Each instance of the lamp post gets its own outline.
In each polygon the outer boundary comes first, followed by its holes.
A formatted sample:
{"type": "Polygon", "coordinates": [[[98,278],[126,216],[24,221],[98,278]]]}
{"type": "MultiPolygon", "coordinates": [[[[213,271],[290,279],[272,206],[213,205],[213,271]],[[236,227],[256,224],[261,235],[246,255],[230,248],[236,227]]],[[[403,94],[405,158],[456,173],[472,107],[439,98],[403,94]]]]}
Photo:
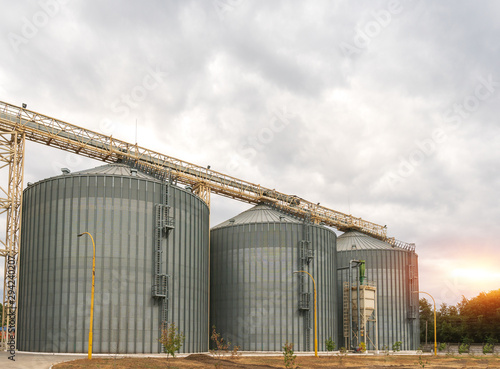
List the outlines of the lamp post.
{"type": "Polygon", "coordinates": [[[306,273],[311,278],[313,282],[314,292],[314,340],[315,356],[318,357],[318,351],[317,332],[317,300],[316,295],[317,297],[316,290],[316,286],[315,281],[311,274],[306,271],[294,271],[293,274],[298,273],[306,273]]]}
{"type": "Polygon", "coordinates": [[[432,301],[433,299],[434,309],[434,355],[437,356],[437,339],[436,320],[436,306],[435,301],[432,295],[426,292],[422,291],[413,291],[413,293],[422,293],[426,294],[431,297],[432,301]]]}
{"type": "Polygon", "coordinates": [[[78,238],[86,234],[91,237],[93,248],[93,255],[92,278],[91,298],[90,315],[90,323],[88,343],[88,359],[91,360],[92,358],[92,353],[93,331],[93,317],[94,297],[95,275],[95,245],[94,240],[92,236],[89,232],[84,232],[80,234],[78,234],[78,238]]]}

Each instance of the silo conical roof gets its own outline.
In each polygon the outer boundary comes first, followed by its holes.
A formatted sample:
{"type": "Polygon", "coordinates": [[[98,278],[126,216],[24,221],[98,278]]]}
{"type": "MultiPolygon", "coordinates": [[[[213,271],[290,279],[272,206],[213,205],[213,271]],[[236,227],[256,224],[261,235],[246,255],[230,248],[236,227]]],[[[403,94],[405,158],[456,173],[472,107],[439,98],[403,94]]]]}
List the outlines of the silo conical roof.
{"type": "Polygon", "coordinates": [[[353,231],[348,231],[341,235],[337,239],[337,251],[358,250],[374,250],[393,249],[397,248],[388,243],[370,236],[359,231],[351,230],[353,231]]]}
{"type": "Polygon", "coordinates": [[[268,205],[264,204],[259,204],[251,208],[212,228],[212,229],[216,229],[235,225],[259,223],[273,223],[277,222],[284,223],[302,223],[299,219],[280,211],[268,205]]]}
{"type": "Polygon", "coordinates": [[[105,175],[128,176],[134,176],[138,178],[145,179],[155,180],[155,178],[136,169],[136,174],[132,175],[133,168],[125,164],[119,163],[110,163],[112,164],[107,164],[93,168],[71,173],[68,175],[105,175]]]}

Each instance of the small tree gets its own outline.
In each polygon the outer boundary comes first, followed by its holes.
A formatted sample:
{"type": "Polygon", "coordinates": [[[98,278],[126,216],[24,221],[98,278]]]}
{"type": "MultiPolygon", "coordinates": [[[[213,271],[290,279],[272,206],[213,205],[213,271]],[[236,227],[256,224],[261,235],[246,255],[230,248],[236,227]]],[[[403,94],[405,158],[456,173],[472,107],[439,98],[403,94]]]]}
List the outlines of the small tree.
{"type": "Polygon", "coordinates": [[[486,339],[486,343],[490,344],[494,346],[494,345],[499,342],[498,341],[495,337],[491,336],[490,336],[486,339]]]}
{"type": "Polygon", "coordinates": [[[483,347],[483,354],[493,353],[493,348],[494,348],[493,344],[489,343],[486,343],[483,347]]]}
{"type": "Polygon", "coordinates": [[[241,352],[238,351],[242,348],[240,346],[234,345],[233,346],[231,353],[231,357],[234,358],[239,358],[237,357],[241,356],[241,352]]]}
{"type": "Polygon", "coordinates": [[[462,342],[459,346],[459,350],[458,348],[459,354],[468,353],[470,348],[470,345],[473,341],[470,337],[466,336],[467,337],[463,338],[462,342]]]}
{"type": "Polygon", "coordinates": [[[469,350],[470,344],[466,343],[463,343],[459,345],[459,349],[458,350],[459,354],[467,353],[469,350]]]}
{"type": "Polygon", "coordinates": [[[216,359],[215,368],[219,367],[221,363],[220,362],[223,355],[228,352],[228,348],[229,348],[231,344],[228,340],[227,343],[221,336],[221,334],[216,331],[216,327],[214,325],[212,328],[211,340],[213,343],[213,349],[210,350],[210,352],[216,359]]]}
{"type": "Polygon", "coordinates": [[[175,353],[181,348],[185,338],[183,334],[179,332],[178,327],[176,327],[175,323],[171,323],[163,326],[161,331],[161,335],[159,341],[163,345],[163,350],[167,355],[167,362],[170,355],[175,358],[175,353]]]}
{"type": "Polygon", "coordinates": [[[347,355],[347,349],[344,347],[340,347],[339,352],[337,355],[339,360],[339,364],[342,365],[343,360],[347,355]]]}
{"type": "Polygon", "coordinates": [[[426,368],[424,367],[428,364],[428,360],[426,360],[422,359],[422,354],[421,350],[418,357],[418,361],[417,364],[422,368],[426,368]]]}
{"type": "Polygon", "coordinates": [[[382,348],[382,350],[384,354],[384,355],[389,356],[390,354],[389,347],[386,345],[385,344],[382,348]]]}
{"type": "Polygon", "coordinates": [[[334,341],[333,341],[330,336],[329,338],[325,340],[325,344],[327,352],[331,352],[335,350],[336,349],[336,345],[334,341]]]}
{"type": "Polygon", "coordinates": [[[392,346],[393,353],[394,352],[399,352],[401,349],[402,342],[400,341],[395,342],[392,346]]]}
{"type": "Polygon", "coordinates": [[[295,368],[295,364],[296,356],[295,354],[294,356],[293,343],[286,342],[283,346],[283,352],[284,358],[285,368],[295,368]]]}

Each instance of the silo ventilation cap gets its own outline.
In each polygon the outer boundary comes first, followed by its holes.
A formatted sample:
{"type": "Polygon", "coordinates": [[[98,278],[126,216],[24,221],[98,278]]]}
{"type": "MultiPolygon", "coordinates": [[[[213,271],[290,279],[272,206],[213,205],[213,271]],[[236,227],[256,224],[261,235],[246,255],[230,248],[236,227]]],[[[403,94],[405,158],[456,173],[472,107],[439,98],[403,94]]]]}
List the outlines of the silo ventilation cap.
{"type": "Polygon", "coordinates": [[[61,172],[66,175],[66,174],[70,174],[72,172],[67,168],[61,168],[61,172]]]}

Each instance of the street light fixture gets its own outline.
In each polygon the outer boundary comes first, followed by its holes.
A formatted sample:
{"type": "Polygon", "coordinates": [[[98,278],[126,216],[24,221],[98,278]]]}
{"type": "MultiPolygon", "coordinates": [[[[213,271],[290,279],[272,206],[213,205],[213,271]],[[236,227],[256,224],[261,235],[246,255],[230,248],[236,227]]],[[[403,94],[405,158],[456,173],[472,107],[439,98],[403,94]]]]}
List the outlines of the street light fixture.
{"type": "Polygon", "coordinates": [[[89,232],[84,232],[80,234],[78,234],[78,238],[86,234],[91,237],[93,248],[93,255],[92,278],[91,298],[90,315],[90,326],[89,330],[88,349],[88,359],[91,360],[92,358],[92,353],[93,331],[93,317],[94,297],[95,275],[95,245],[94,240],[92,236],[89,232]]]}
{"type": "Polygon", "coordinates": [[[311,274],[306,271],[294,271],[293,274],[300,273],[306,273],[311,278],[313,282],[314,292],[314,340],[315,356],[318,357],[318,351],[317,332],[317,300],[316,296],[317,296],[316,290],[316,286],[315,281],[311,274]]]}
{"type": "Polygon", "coordinates": [[[433,301],[434,307],[434,355],[437,356],[437,339],[436,320],[436,306],[435,301],[432,295],[426,292],[422,291],[411,291],[414,293],[423,293],[429,295],[433,301]]]}

